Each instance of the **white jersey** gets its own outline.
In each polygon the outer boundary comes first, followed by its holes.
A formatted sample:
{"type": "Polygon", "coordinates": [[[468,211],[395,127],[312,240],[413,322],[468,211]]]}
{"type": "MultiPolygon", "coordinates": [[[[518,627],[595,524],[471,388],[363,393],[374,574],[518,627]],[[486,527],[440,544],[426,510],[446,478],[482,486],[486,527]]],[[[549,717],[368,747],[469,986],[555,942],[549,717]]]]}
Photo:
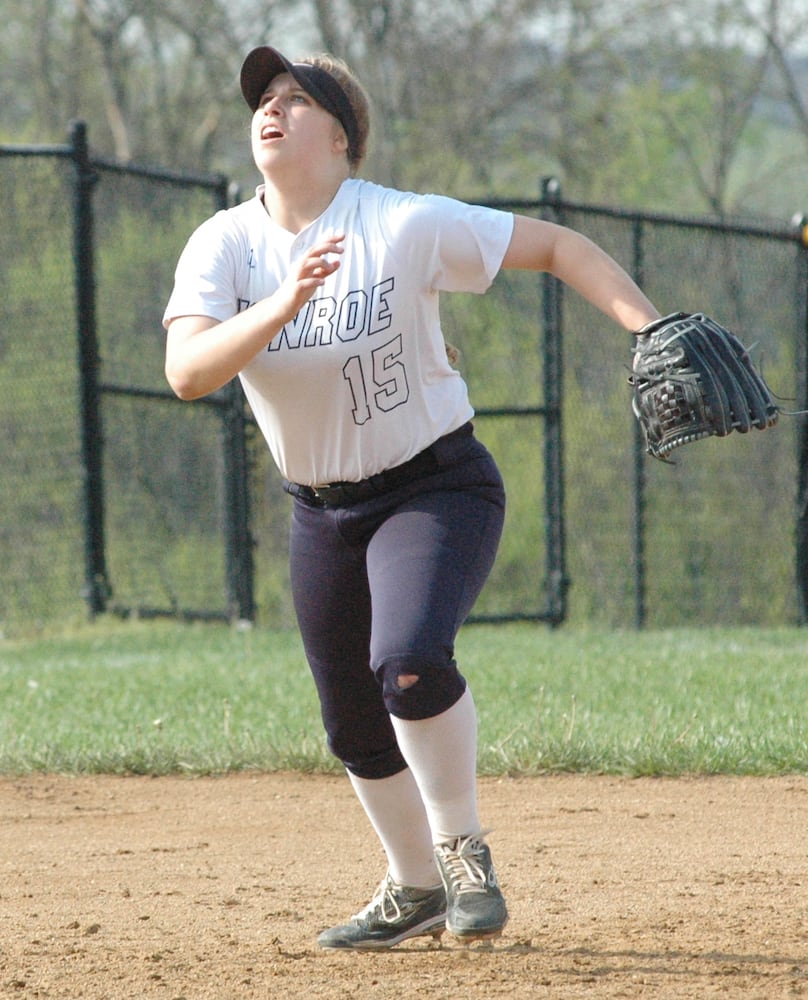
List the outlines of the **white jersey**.
{"type": "Polygon", "coordinates": [[[447,362],[438,306],[439,291],[485,292],[500,268],[512,234],[513,215],[439,196],[404,193],[352,178],[344,182],[326,212],[297,235],[275,224],[262,206],[260,187],[254,199],[210,218],[191,236],[180,258],[163,324],[182,315],[203,315],[222,321],[275,292],[295,262],[314,244],[336,233],[346,233],[339,267],[316,294],[240,374],[248,402],[283,477],[306,486],[363,479],[404,462],[473,416],[464,379],[447,362]]]}

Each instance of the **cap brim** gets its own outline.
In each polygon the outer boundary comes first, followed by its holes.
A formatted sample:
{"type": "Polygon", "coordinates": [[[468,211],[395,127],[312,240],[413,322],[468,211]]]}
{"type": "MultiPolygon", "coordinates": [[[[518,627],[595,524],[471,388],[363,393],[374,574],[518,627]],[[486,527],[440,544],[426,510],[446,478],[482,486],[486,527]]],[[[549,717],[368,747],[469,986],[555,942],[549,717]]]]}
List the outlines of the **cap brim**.
{"type": "Polygon", "coordinates": [[[262,46],[251,51],[247,56],[242,66],[240,79],[242,93],[248,105],[253,111],[257,110],[261,98],[272,79],[281,73],[287,72],[294,76],[293,64],[277,50],[268,46],[262,46]]]}

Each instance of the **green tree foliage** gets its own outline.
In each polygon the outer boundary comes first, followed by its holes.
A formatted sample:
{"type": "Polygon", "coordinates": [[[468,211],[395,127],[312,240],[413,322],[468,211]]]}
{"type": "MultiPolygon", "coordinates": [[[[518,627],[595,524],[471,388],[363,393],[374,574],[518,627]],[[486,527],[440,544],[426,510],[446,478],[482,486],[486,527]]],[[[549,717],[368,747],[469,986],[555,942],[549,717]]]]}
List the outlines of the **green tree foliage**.
{"type": "Polygon", "coordinates": [[[217,139],[232,140],[232,132],[220,126],[223,110],[234,106],[238,93],[237,70],[244,52],[254,39],[263,39],[276,24],[282,2],[242,0],[235,4],[209,0],[159,2],[151,0],[6,0],[5,7],[11,9],[0,44],[3,56],[0,74],[0,95],[3,105],[2,131],[15,140],[60,139],[69,120],[83,117],[89,124],[94,148],[125,161],[134,160],[200,171],[223,156],[217,139]]]}
{"type": "Polygon", "coordinates": [[[271,40],[293,55],[326,48],[349,60],[366,84],[375,104],[375,136],[366,174],[385,183],[470,197],[520,197],[535,192],[539,175],[558,173],[570,198],[653,209],[730,214],[792,214],[804,197],[808,135],[808,20],[802,0],[620,0],[609,4],[584,0],[277,0],[8,0],[0,47],[0,135],[12,141],[59,140],[72,117],[87,119],[94,148],[108,155],[171,167],[228,173],[249,190],[255,179],[247,142],[247,114],[238,89],[238,68],[248,48],[271,40]]]}

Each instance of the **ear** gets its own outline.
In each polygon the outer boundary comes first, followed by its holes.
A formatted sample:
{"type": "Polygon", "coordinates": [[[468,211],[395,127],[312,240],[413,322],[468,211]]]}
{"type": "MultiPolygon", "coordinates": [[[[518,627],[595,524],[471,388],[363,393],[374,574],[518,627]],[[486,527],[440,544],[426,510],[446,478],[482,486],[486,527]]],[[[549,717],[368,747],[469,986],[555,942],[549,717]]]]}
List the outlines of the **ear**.
{"type": "Polygon", "coordinates": [[[336,153],[347,154],[348,148],[348,142],[347,135],[343,127],[336,121],[335,126],[332,136],[332,148],[336,153]]]}

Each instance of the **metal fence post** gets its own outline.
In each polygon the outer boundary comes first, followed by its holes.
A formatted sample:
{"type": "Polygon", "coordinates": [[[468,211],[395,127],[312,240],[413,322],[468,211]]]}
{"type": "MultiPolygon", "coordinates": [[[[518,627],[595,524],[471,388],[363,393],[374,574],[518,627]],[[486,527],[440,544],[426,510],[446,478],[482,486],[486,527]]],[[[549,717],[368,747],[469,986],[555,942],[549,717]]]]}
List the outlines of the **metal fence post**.
{"type": "Polygon", "coordinates": [[[104,520],[103,445],[98,374],[100,365],[96,321],[96,298],[92,190],[98,178],[90,162],[86,125],[82,120],[71,123],[69,135],[74,169],[73,200],[73,249],[79,380],[80,432],[82,472],[82,512],[84,532],[85,583],[82,592],[91,617],[104,611],[110,593],[105,556],[104,520]]]}
{"type": "MultiPolygon", "coordinates": [[[[247,435],[248,422],[243,394],[238,379],[233,379],[225,388],[226,400],[223,416],[224,527],[226,593],[228,614],[231,620],[254,621],[255,615],[253,540],[251,526],[250,491],[251,473],[247,435]]],[[[239,200],[238,188],[234,188],[231,193],[226,177],[222,177],[215,193],[217,208],[224,209],[239,200]]]]}
{"type": "MultiPolygon", "coordinates": [[[[635,603],[634,616],[635,628],[640,629],[644,627],[646,620],[646,586],[645,528],[646,494],[646,476],[645,453],[641,429],[638,422],[634,420],[633,433],[633,547],[635,603]]],[[[638,218],[633,221],[632,235],[633,249],[632,271],[635,282],[642,288],[644,281],[644,270],[643,221],[638,218]]]]}
{"type": "MultiPolygon", "coordinates": [[[[544,364],[545,446],[545,528],[547,552],[546,610],[548,619],[552,625],[560,624],[566,619],[569,582],[567,574],[564,508],[564,484],[562,418],[563,351],[562,344],[562,283],[551,275],[546,274],[542,276],[543,288],[544,364]]],[[[553,177],[544,177],[541,182],[542,204],[547,207],[543,215],[557,221],[560,216],[561,189],[559,181],[553,177]]]]}
{"type": "Polygon", "coordinates": [[[223,428],[224,508],[225,528],[224,532],[226,587],[228,614],[232,620],[253,621],[255,617],[253,545],[251,527],[250,494],[251,474],[247,441],[247,420],[242,392],[238,381],[234,379],[227,386],[227,404],[223,411],[223,428]]]}
{"type": "MultiPolygon", "coordinates": [[[[808,625],[808,420],[804,415],[799,417],[800,423],[797,439],[797,508],[795,538],[795,561],[798,613],[798,624],[808,625]]],[[[794,218],[796,233],[799,241],[797,252],[797,386],[797,407],[800,411],[808,409],[808,215],[794,218]]]]}

